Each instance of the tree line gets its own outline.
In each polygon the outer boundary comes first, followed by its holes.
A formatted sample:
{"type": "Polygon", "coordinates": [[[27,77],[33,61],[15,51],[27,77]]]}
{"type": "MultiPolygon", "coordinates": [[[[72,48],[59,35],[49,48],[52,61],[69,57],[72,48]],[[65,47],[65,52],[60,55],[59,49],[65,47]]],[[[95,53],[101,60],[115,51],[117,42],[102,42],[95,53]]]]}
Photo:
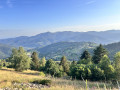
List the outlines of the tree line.
{"type": "Polygon", "coordinates": [[[104,80],[108,81],[115,80],[119,80],[120,78],[120,52],[117,52],[114,56],[114,60],[110,60],[109,56],[108,58],[108,53],[106,49],[100,44],[99,46],[94,49],[94,53],[92,57],[89,52],[86,50],[81,54],[80,59],[79,61],[68,61],[66,57],[64,56],[62,57],[60,62],[56,61],[55,61],[52,59],[46,60],[44,56],[41,60],[38,56],[37,52],[33,52],[31,56],[30,57],[26,51],[25,51],[23,47],[19,47],[19,49],[14,48],[10,57],[3,62],[3,60],[0,61],[0,68],[2,68],[2,66],[6,66],[10,68],[14,68],[17,71],[23,71],[29,69],[38,71],[42,71],[53,76],[58,77],[69,76],[73,78],[71,79],[86,79],[95,81],[104,80]]]}

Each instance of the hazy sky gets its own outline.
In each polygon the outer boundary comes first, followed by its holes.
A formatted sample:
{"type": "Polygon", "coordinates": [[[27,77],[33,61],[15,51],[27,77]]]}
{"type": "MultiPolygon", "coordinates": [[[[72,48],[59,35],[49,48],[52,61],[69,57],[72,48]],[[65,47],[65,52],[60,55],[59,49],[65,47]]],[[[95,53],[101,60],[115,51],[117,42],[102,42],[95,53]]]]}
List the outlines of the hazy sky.
{"type": "Polygon", "coordinates": [[[25,35],[34,35],[43,32],[49,31],[53,32],[60,31],[100,31],[114,29],[120,29],[120,0],[0,0],[0,38],[5,38],[18,36],[25,35]]]}

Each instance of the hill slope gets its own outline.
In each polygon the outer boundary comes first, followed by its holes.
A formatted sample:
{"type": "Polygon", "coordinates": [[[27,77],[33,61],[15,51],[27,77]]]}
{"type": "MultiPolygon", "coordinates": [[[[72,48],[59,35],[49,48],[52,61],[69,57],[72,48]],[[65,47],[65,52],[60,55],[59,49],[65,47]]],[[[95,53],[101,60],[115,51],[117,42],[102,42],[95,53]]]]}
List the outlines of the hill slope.
{"type": "Polygon", "coordinates": [[[2,59],[10,56],[11,52],[12,46],[7,45],[3,44],[0,44],[0,59],[2,59]]]}
{"type": "Polygon", "coordinates": [[[39,52],[39,57],[43,57],[44,55],[47,59],[51,59],[52,58],[56,60],[60,60],[61,57],[65,55],[68,59],[69,60],[79,60],[80,56],[83,51],[87,49],[88,50],[92,53],[92,49],[96,47],[97,45],[97,44],[89,42],[60,42],[58,43],[53,44],[43,47],[44,48],[39,48],[33,49],[38,52],[39,52]]]}
{"type": "Polygon", "coordinates": [[[118,52],[120,51],[120,42],[116,42],[118,43],[114,43],[103,46],[109,51],[109,57],[113,59],[114,55],[118,52]]]}
{"type": "Polygon", "coordinates": [[[49,32],[38,34],[39,35],[29,37],[25,36],[17,37],[16,38],[2,39],[1,38],[0,43],[6,44],[14,46],[23,46],[29,48],[33,48],[46,46],[51,44],[64,41],[64,42],[68,41],[66,42],[93,42],[98,43],[107,44],[120,41],[120,30],[108,30],[110,31],[105,31],[97,32],[93,31],[87,32],[73,32],[69,31],[59,32],[53,33],[49,32]]]}

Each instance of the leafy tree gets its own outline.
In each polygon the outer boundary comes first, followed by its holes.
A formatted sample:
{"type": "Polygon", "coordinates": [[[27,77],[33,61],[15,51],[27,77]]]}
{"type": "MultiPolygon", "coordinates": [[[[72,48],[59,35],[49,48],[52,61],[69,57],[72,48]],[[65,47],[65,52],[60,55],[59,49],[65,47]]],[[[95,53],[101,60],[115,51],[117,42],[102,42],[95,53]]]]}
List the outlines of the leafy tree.
{"type": "Polygon", "coordinates": [[[104,55],[108,54],[107,53],[106,48],[105,50],[101,44],[94,50],[93,62],[96,64],[98,64],[104,55]]]}
{"type": "Polygon", "coordinates": [[[64,55],[61,59],[60,65],[63,67],[63,71],[67,73],[69,73],[69,68],[70,68],[67,60],[65,56],[64,55]]]}
{"type": "Polygon", "coordinates": [[[9,62],[9,66],[7,67],[11,68],[15,68],[15,59],[18,54],[18,52],[17,48],[13,48],[12,50],[12,54],[11,55],[8,59],[7,61],[9,62]]]}
{"type": "Polygon", "coordinates": [[[59,69],[59,65],[55,63],[52,59],[51,59],[47,61],[45,67],[45,71],[50,74],[56,76],[59,74],[60,70],[59,69]]]}
{"type": "Polygon", "coordinates": [[[117,52],[114,57],[114,65],[116,77],[117,79],[120,78],[120,52],[117,52]]]}
{"type": "Polygon", "coordinates": [[[83,59],[78,61],[77,63],[80,64],[92,64],[92,62],[90,58],[88,59],[83,59]]]}
{"type": "Polygon", "coordinates": [[[82,54],[80,58],[81,60],[84,59],[91,59],[90,53],[86,50],[82,53],[82,54]]]}
{"type": "Polygon", "coordinates": [[[70,72],[77,64],[77,62],[76,61],[72,61],[71,65],[70,66],[70,72]]]}
{"type": "Polygon", "coordinates": [[[45,67],[46,61],[45,57],[43,57],[40,62],[41,66],[44,67],[45,67]]]}
{"type": "Polygon", "coordinates": [[[92,74],[90,68],[86,66],[88,65],[86,65],[82,64],[78,64],[72,68],[71,71],[71,75],[73,78],[82,79],[90,79],[92,74]]]}
{"type": "Polygon", "coordinates": [[[104,55],[102,59],[99,64],[100,67],[103,71],[104,69],[104,72],[106,80],[112,79],[115,71],[114,67],[112,66],[110,60],[107,55],[104,55]]]}
{"type": "Polygon", "coordinates": [[[12,60],[13,64],[14,67],[16,71],[21,71],[26,70],[30,68],[30,59],[26,52],[24,51],[23,47],[19,47],[18,51],[17,49],[13,49],[12,52],[12,54],[10,58],[12,60]]]}
{"type": "Polygon", "coordinates": [[[82,79],[81,76],[84,77],[85,77],[85,75],[84,71],[85,65],[82,64],[78,64],[71,69],[71,75],[73,78],[82,79]]]}
{"type": "Polygon", "coordinates": [[[120,52],[117,52],[114,57],[114,65],[115,69],[120,69],[120,52]]]}
{"type": "Polygon", "coordinates": [[[37,53],[35,52],[33,52],[31,56],[32,60],[31,65],[31,69],[34,70],[39,70],[40,66],[39,60],[40,62],[40,60],[37,53]]]}
{"type": "Polygon", "coordinates": [[[64,73],[63,68],[60,64],[59,67],[59,74],[58,72],[57,76],[60,77],[64,76],[64,73]]]}
{"type": "Polygon", "coordinates": [[[99,67],[93,64],[90,66],[91,74],[92,72],[91,79],[92,80],[96,81],[101,80],[105,80],[104,74],[104,70],[103,70],[99,67]]]}

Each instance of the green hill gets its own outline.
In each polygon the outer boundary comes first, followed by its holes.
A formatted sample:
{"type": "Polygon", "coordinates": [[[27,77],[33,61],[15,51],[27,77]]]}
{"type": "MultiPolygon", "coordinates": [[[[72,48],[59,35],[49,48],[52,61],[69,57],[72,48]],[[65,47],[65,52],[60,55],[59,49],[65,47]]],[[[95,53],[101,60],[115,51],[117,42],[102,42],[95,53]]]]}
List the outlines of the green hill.
{"type": "Polygon", "coordinates": [[[7,45],[3,44],[0,44],[0,59],[2,59],[10,56],[11,52],[12,46],[7,45]]]}
{"type": "Polygon", "coordinates": [[[109,56],[112,60],[115,54],[116,53],[120,51],[120,42],[116,42],[118,43],[114,43],[103,46],[109,51],[109,56]]]}
{"type": "Polygon", "coordinates": [[[81,53],[85,50],[87,50],[91,52],[92,54],[93,47],[94,49],[97,45],[97,44],[89,42],[61,42],[53,44],[43,47],[44,48],[39,48],[33,49],[38,52],[39,52],[39,57],[41,57],[45,56],[47,58],[45,59],[50,59],[51,58],[56,60],[60,60],[61,57],[65,55],[68,59],[69,60],[79,60],[81,53]]]}

